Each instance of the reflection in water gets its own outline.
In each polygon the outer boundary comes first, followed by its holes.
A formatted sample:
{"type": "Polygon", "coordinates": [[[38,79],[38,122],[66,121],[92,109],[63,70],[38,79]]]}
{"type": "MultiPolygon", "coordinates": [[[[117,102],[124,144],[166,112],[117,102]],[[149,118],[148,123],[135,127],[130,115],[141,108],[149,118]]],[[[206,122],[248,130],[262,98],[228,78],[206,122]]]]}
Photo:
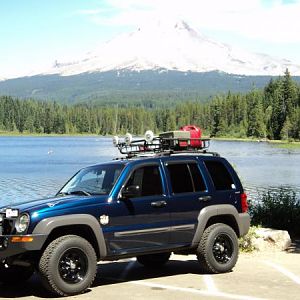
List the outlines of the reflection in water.
{"type": "MultiPolygon", "coordinates": [[[[110,160],[119,155],[116,149],[112,147],[111,138],[83,137],[0,137],[0,207],[11,203],[22,202],[54,195],[65,182],[69,178],[82,167],[110,160]]],[[[278,149],[267,143],[244,142],[212,141],[210,150],[219,152],[223,156],[227,158],[236,169],[251,199],[255,199],[257,192],[261,192],[269,188],[277,189],[281,186],[290,187],[300,194],[300,150],[278,149]]]]}

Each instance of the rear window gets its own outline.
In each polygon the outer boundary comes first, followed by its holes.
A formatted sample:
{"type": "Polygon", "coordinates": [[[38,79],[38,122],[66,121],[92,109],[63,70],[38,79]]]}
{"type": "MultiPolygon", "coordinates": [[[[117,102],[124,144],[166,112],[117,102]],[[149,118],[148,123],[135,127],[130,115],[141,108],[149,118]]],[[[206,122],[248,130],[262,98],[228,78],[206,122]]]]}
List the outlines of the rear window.
{"type": "Polygon", "coordinates": [[[216,161],[205,161],[205,164],[214,184],[216,190],[228,190],[235,189],[235,186],[231,175],[227,169],[222,162],[216,161]]]}

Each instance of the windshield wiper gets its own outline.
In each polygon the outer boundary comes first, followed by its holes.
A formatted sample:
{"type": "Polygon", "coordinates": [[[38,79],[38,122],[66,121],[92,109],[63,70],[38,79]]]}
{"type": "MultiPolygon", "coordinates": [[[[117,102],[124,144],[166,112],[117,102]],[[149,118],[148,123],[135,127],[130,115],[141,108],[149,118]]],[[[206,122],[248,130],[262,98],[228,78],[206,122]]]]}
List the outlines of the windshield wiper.
{"type": "Polygon", "coordinates": [[[65,194],[70,195],[80,195],[91,196],[91,194],[84,190],[74,190],[76,191],[71,191],[65,194]]]}
{"type": "Polygon", "coordinates": [[[63,197],[67,195],[66,193],[60,192],[55,195],[57,197],[63,197]]]}

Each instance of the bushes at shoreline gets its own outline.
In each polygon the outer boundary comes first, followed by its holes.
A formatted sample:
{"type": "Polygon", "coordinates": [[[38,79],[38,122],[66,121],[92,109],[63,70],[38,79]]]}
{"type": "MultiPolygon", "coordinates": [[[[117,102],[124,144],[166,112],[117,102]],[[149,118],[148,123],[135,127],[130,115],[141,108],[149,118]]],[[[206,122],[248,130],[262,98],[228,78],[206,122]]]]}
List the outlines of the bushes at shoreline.
{"type": "Polygon", "coordinates": [[[251,225],[260,225],[264,227],[269,227],[274,229],[287,230],[291,236],[300,236],[300,202],[297,198],[296,192],[290,189],[282,188],[278,190],[269,190],[259,195],[258,201],[250,203],[251,225]]]}

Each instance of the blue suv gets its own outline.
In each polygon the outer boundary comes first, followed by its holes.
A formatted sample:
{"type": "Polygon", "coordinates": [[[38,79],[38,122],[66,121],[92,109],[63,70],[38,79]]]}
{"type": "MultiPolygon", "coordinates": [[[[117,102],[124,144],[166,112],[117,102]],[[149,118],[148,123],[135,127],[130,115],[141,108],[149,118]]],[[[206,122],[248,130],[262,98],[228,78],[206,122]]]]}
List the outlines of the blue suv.
{"type": "Polygon", "coordinates": [[[27,280],[35,271],[41,276],[43,284],[56,295],[67,296],[84,292],[92,283],[96,274],[97,262],[105,260],[109,261],[132,257],[136,257],[138,262],[147,267],[159,267],[166,263],[172,253],[193,254],[197,256],[200,268],[206,273],[221,273],[230,271],[236,264],[238,256],[238,238],[246,234],[249,228],[250,220],[247,210],[247,198],[237,174],[226,159],[205,149],[207,140],[201,140],[201,146],[193,147],[190,139],[164,136],[156,139],[132,141],[130,136],[123,142],[115,141],[116,146],[127,156],[107,163],[91,166],[81,170],[71,178],[55,197],[34,201],[0,209],[0,282],[4,284],[27,280]]]}

